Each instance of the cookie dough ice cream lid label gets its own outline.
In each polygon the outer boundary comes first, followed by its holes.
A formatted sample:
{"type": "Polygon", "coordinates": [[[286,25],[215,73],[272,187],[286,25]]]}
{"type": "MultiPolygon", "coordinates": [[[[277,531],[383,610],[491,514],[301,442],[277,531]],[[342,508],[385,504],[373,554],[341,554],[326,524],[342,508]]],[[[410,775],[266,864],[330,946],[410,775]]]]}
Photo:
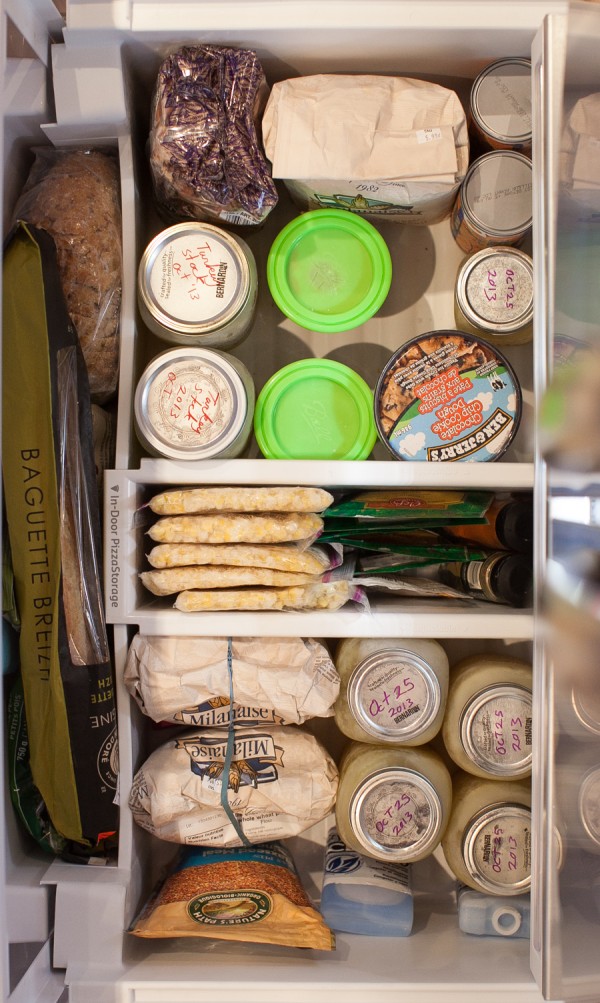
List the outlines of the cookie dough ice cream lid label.
{"type": "Polygon", "coordinates": [[[390,359],[379,380],[375,395],[375,415],[379,437],[397,458],[409,460],[450,461],[479,461],[494,460],[504,453],[517,431],[521,414],[521,391],[516,377],[507,360],[488,343],[458,331],[440,331],[426,334],[407,343],[390,359]]]}

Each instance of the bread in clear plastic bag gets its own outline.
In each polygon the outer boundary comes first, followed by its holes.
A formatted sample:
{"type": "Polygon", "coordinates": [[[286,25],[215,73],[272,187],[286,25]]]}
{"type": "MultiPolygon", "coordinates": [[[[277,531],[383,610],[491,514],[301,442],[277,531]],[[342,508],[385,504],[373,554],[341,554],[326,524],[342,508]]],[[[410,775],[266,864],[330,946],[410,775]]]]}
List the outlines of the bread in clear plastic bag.
{"type": "Polygon", "coordinates": [[[115,395],[118,380],[122,278],[122,239],[119,170],[117,158],[111,153],[95,149],[49,148],[36,149],[34,163],[15,209],[15,217],[46,231],[52,236],[57,250],[60,279],[70,318],[76,330],[88,372],[91,400],[103,404],[115,395]]]}
{"type": "Polygon", "coordinates": [[[149,161],[157,204],[172,216],[248,227],[262,223],[279,199],[259,137],[260,122],[268,94],[265,75],[255,52],[251,50],[209,45],[186,45],[168,55],[159,68],[152,101],[152,121],[149,139],[149,161]]]}

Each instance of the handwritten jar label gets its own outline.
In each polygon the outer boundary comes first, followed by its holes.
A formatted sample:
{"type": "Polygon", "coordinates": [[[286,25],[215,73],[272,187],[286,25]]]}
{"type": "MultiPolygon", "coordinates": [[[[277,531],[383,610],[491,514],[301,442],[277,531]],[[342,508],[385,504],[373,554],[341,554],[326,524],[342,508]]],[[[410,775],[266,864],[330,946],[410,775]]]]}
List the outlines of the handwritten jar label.
{"type": "Polygon", "coordinates": [[[151,454],[173,459],[190,460],[237,456],[245,447],[250,433],[254,404],[254,388],[251,376],[240,361],[223,353],[193,346],[188,348],[175,348],[159,354],[147,366],[137,384],[134,400],[134,422],[137,437],[151,454]]]}
{"type": "Polygon", "coordinates": [[[480,693],[464,712],[461,721],[461,739],[465,750],[475,764],[498,776],[507,777],[520,776],[530,771],[532,752],[532,698],[530,692],[519,686],[500,686],[480,693]]]}
{"type": "Polygon", "coordinates": [[[221,372],[209,365],[186,361],[179,365],[175,363],[167,372],[158,374],[156,379],[150,384],[148,392],[148,417],[158,434],[165,439],[175,441],[179,446],[208,444],[220,435],[231,421],[234,407],[231,387],[221,372]]]}
{"type": "Polygon", "coordinates": [[[523,806],[506,804],[485,812],[465,834],[466,857],[469,868],[476,877],[492,891],[502,891],[506,893],[514,893],[527,890],[531,880],[531,813],[523,806]]]}
{"type": "Polygon", "coordinates": [[[437,712],[440,704],[440,686],[437,677],[430,666],[423,660],[407,652],[388,650],[382,650],[363,660],[356,668],[349,682],[347,698],[350,709],[360,726],[370,734],[385,740],[397,741],[417,735],[426,728],[437,712]]]}
{"type": "Polygon", "coordinates": [[[362,801],[359,822],[361,828],[371,842],[380,847],[397,851],[414,850],[420,848],[420,844],[430,839],[433,812],[430,798],[426,789],[423,785],[402,777],[398,770],[398,779],[385,781],[372,786],[362,801]]]}
{"type": "Polygon", "coordinates": [[[498,252],[482,259],[469,272],[465,291],[468,304],[473,312],[484,324],[510,325],[512,329],[522,323],[527,323],[532,310],[533,300],[533,271],[521,257],[509,252],[498,252]]]}
{"type": "Polygon", "coordinates": [[[155,299],[166,313],[185,323],[200,323],[214,320],[227,313],[239,292],[240,284],[240,265],[232,250],[219,235],[192,231],[165,243],[153,263],[150,273],[150,288],[155,299]]]}

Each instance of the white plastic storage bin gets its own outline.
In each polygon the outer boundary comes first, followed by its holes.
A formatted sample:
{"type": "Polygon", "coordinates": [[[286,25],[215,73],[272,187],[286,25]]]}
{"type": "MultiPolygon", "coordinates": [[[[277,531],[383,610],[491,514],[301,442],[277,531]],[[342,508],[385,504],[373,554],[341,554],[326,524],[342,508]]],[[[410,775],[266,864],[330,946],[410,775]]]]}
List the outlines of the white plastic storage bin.
{"type": "MultiPolygon", "coordinates": [[[[545,377],[546,310],[539,310],[534,343],[505,349],[523,387],[522,425],[508,453],[496,463],[425,464],[392,460],[380,444],[371,459],[357,462],[274,461],[261,458],[253,440],[246,458],[189,464],[146,458],[132,430],[133,389],[147,361],[167,346],[144,329],[136,309],[136,266],[148,241],[163,225],[152,203],[145,152],[150,95],[161,57],[179,43],[199,41],[255,48],[270,82],[312,72],[389,73],[439,81],[454,89],[466,104],[471,81],[486,64],[507,55],[529,55],[534,47],[534,254],[538,303],[548,302],[546,265],[552,253],[554,127],[560,113],[561,69],[567,25],[563,0],[534,0],[498,6],[486,0],[375,0],[368,4],[295,2],[69,2],[61,38],[61,20],[50,0],[4,0],[3,28],[15,25],[34,47],[5,65],[5,225],[36,144],[105,143],[119,150],[124,251],[116,468],[105,476],[106,616],[112,627],[120,744],[120,804],[122,805],[118,865],[86,869],[56,861],[46,867],[12,826],[6,807],[4,927],[11,953],[26,956],[22,965],[9,966],[6,947],[4,996],[13,1003],[56,1000],[64,988],[70,1003],[229,1003],[240,995],[250,1003],[516,1003],[600,998],[597,952],[598,917],[586,916],[579,944],[572,943],[576,964],[560,970],[562,912],[552,875],[553,805],[545,786],[554,722],[548,719],[544,650],[533,611],[372,598],[370,611],[347,607],[335,613],[179,614],[163,601],[154,601],[139,585],[144,530],[136,525],[136,510],[149,496],[170,484],[316,485],[324,487],[460,487],[535,492],[539,518],[536,561],[541,572],[545,558],[545,483],[543,465],[535,453],[536,410],[545,377]],[[536,712],[533,931],[531,941],[469,937],[458,930],[454,886],[439,852],[415,868],[415,926],[412,936],[399,941],[339,934],[337,950],[329,954],[205,941],[140,941],[124,932],[151,891],[175,845],[162,843],[134,826],[126,803],[133,775],[158,738],[132,704],[121,679],[130,637],[138,630],[148,634],[436,637],[454,659],[485,649],[536,659],[536,712]],[[19,982],[28,952],[13,949],[23,940],[37,941],[40,953],[19,982]],[[60,32],[48,51],[46,27],[60,32]]],[[[307,356],[328,356],[351,365],[372,386],[391,353],[419,332],[454,327],[453,284],[462,253],[450,234],[449,220],[425,228],[381,224],[393,258],[394,288],[379,315],[349,334],[312,334],[283,318],[265,285],[267,250],[279,229],[297,212],[284,192],[264,227],[246,238],[257,260],[260,287],[257,315],[247,339],[234,352],[250,368],[258,391],[271,374],[285,364],[307,356]]],[[[290,843],[308,890],[318,900],[326,824],[290,843]]],[[[323,737],[337,751],[339,737],[327,721],[323,737]]]]}

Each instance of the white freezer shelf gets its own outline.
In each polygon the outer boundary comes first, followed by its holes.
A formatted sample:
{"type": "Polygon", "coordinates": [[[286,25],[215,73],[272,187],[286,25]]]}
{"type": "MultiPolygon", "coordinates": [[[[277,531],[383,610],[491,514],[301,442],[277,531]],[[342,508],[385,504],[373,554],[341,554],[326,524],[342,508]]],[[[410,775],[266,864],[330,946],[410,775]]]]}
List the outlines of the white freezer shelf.
{"type": "Polygon", "coordinates": [[[532,487],[533,469],[529,464],[503,463],[501,471],[488,469],[495,464],[464,464],[432,471],[428,464],[394,462],[350,463],[239,460],[176,465],[169,461],[143,459],[139,470],[105,471],[104,563],[106,619],[111,624],[137,624],[145,633],[216,634],[258,634],[320,636],[455,636],[532,638],[534,622],[530,611],[513,609],[488,603],[424,601],[370,593],[368,610],[352,603],[335,612],[283,612],[181,613],[174,609],[171,597],[157,599],[144,589],[137,576],[146,566],[144,555],[152,544],[145,536],[144,518],[140,519],[143,505],[166,485],[239,484],[316,484],[334,489],[357,487],[362,475],[364,488],[366,466],[369,484],[381,487],[418,486],[493,490],[498,484],[498,473],[507,474],[501,478],[502,490],[526,490],[532,487]],[[400,479],[405,467],[409,468],[407,481],[400,479]]]}

